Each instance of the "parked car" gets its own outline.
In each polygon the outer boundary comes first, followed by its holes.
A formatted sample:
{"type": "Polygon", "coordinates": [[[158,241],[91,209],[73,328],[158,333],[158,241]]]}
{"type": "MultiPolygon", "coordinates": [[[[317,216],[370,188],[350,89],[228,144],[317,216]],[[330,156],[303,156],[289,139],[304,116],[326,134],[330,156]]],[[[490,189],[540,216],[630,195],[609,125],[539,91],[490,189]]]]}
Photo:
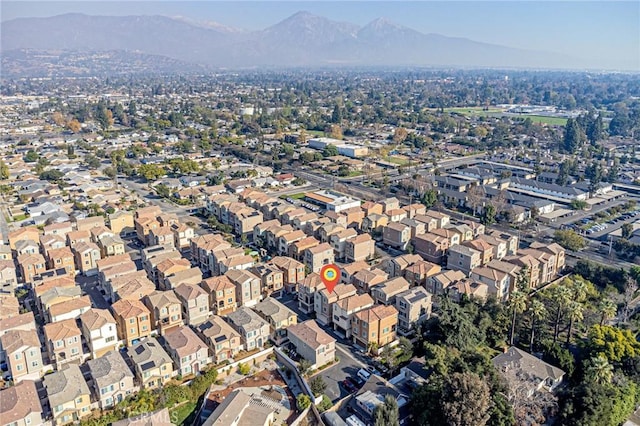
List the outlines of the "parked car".
{"type": "Polygon", "coordinates": [[[358,389],[352,382],[346,379],[341,382],[341,383],[347,392],[351,394],[351,393],[355,393],[358,389]]]}

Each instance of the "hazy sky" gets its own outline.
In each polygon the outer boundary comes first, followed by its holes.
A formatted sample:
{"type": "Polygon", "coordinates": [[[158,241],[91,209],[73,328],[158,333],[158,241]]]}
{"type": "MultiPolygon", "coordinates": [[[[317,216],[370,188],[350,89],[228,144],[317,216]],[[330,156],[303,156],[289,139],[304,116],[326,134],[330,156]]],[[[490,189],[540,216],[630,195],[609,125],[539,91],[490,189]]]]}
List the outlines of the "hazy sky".
{"type": "Polygon", "coordinates": [[[604,68],[616,68],[640,71],[640,1],[559,1],[555,0],[529,1],[324,1],[143,1],[128,2],[108,1],[0,1],[0,7],[2,21],[18,17],[49,16],[71,12],[99,15],[149,15],[182,16],[198,20],[214,21],[222,24],[247,30],[261,29],[272,25],[298,11],[305,10],[334,20],[351,22],[363,25],[379,16],[426,33],[435,33],[520,48],[558,52],[585,59],[604,68]]]}

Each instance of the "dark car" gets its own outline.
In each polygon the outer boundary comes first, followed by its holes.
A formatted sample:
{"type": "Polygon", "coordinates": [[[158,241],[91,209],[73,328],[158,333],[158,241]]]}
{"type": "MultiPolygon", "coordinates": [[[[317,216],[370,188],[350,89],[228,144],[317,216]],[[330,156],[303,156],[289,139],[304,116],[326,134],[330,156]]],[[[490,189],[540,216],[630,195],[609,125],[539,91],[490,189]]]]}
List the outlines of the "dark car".
{"type": "Polygon", "coordinates": [[[354,393],[357,391],[357,387],[350,381],[346,379],[341,382],[341,383],[348,393],[354,393]]]}
{"type": "Polygon", "coordinates": [[[347,377],[345,380],[351,383],[355,388],[359,388],[361,386],[359,382],[355,378],[351,377],[347,377]]]}

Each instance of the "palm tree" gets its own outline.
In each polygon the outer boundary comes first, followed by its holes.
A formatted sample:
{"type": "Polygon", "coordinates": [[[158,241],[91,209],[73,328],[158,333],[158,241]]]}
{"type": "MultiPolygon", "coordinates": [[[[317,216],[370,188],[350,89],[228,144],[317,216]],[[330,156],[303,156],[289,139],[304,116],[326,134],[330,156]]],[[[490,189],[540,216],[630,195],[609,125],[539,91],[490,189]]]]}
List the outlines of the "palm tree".
{"type": "Polygon", "coordinates": [[[615,317],[617,313],[617,306],[612,300],[608,299],[604,299],[599,303],[599,308],[601,312],[601,316],[600,325],[602,326],[607,320],[615,317]]]}
{"type": "Polygon", "coordinates": [[[512,321],[510,339],[510,345],[512,346],[514,342],[515,327],[516,323],[516,319],[517,315],[522,313],[526,310],[527,296],[526,294],[516,289],[511,295],[509,301],[510,308],[512,312],[512,321]]]}
{"type": "Polygon", "coordinates": [[[573,325],[575,321],[580,321],[583,319],[584,305],[577,301],[573,300],[568,303],[567,309],[569,320],[569,324],[567,334],[567,339],[566,344],[569,345],[571,338],[573,325]]]}
{"type": "Polygon", "coordinates": [[[552,288],[551,293],[551,298],[554,302],[556,306],[555,310],[556,309],[554,321],[554,335],[553,342],[556,342],[559,334],[560,324],[561,319],[563,310],[572,298],[571,292],[568,287],[561,283],[560,285],[552,288]]]}
{"type": "Polygon", "coordinates": [[[573,299],[579,302],[583,302],[586,298],[588,293],[588,288],[585,282],[577,276],[578,279],[572,280],[572,285],[573,299]]]}
{"type": "Polygon", "coordinates": [[[529,306],[528,311],[531,316],[531,323],[530,346],[530,352],[533,352],[533,348],[535,332],[536,322],[542,319],[546,316],[547,312],[545,305],[541,301],[537,299],[532,299],[529,306]]]}
{"type": "Polygon", "coordinates": [[[589,379],[596,383],[601,384],[606,384],[611,382],[613,378],[613,367],[605,356],[600,354],[590,360],[587,372],[589,379]]]}

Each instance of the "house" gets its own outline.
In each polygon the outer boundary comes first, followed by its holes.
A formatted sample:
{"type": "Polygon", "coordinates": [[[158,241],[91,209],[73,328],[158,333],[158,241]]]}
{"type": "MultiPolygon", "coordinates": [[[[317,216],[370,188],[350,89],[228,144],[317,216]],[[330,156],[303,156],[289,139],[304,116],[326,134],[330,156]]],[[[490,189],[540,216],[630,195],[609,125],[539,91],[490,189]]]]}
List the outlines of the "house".
{"type": "Polygon", "coordinates": [[[253,307],[253,310],[260,316],[270,324],[270,338],[276,345],[280,345],[287,340],[286,328],[297,323],[297,314],[275,299],[271,297],[268,297],[253,307]]]}
{"type": "Polygon", "coordinates": [[[565,250],[559,244],[555,243],[548,244],[537,242],[533,242],[530,246],[530,248],[542,251],[551,255],[555,257],[555,272],[560,273],[564,269],[565,263],[565,250]]]}
{"type": "Polygon", "coordinates": [[[16,273],[16,268],[15,264],[13,260],[0,260],[0,292],[5,293],[13,293],[15,290],[18,284],[16,273]]]}
{"type": "Polygon", "coordinates": [[[448,286],[446,290],[447,296],[457,303],[461,302],[464,296],[470,299],[475,299],[483,303],[487,298],[489,294],[489,286],[483,283],[477,282],[467,278],[464,278],[448,286]]]}
{"type": "Polygon", "coordinates": [[[450,247],[450,243],[448,239],[444,237],[429,232],[423,235],[419,235],[412,239],[412,243],[414,247],[415,252],[428,261],[440,265],[442,264],[445,258],[447,251],[450,247]]]}
{"type": "Polygon", "coordinates": [[[87,361],[86,365],[89,372],[91,387],[93,391],[93,396],[102,410],[110,408],[121,402],[127,397],[138,391],[139,388],[134,384],[134,375],[127,364],[120,352],[116,350],[112,350],[105,353],[102,357],[87,361]]]}
{"type": "Polygon", "coordinates": [[[409,289],[410,285],[403,277],[395,277],[374,286],[370,288],[371,294],[376,303],[387,305],[395,305],[395,296],[404,291],[409,289]]]}
{"type": "Polygon", "coordinates": [[[482,253],[479,251],[464,245],[457,244],[449,247],[447,259],[447,269],[460,270],[467,275],[475,268],[481,265],[482,257],[481,258],[482,253]]]}
{"type": "Polygon", "coordinates": [[[53,249],[48,252],[48,263],[49,269],[55,269],[53,270],[64,269],[68,275],[69,274],[74,275],[75,273],[75,259],[73,253],[69,247],[65,247],[57,249],[53,249]]]}
{"type": "Polygon", "coordinates": [[[224,275],[236,286],[236,297],[235,299],[238,306],[248,306],[246,307],[255,306],[262,298],[261,279],[250,271],[240,270],[230,270],[224,275]]]}
{"type": "Polygon", "coordinates": [[[209,301],[209,294],[201,287],[194,284],[188,284],[184,283],[176,287],[174,291],[182,305],[182,314],[187,324],[196,325],[205,321],[210,314],[209,301]]]}
{"type": "Polygon", "coordinates": [[[125,244],[123,240],[117,235],[106,235],[98,240],[97,244],[100,250],[102,257],[113,256],[121,255],[125,253],[125,244]]]}
{"type": "Polygon", "coordinates": [[[488,235],[495,237],[493,238],[498,238],[506,242],[507,248],[507,255],[514,255],[517,253],[519,245],[519,240],[517,236],[512,234],[507,233],[496,229],[494,229],[490,231],[489,230],[488,235]]]}
{"type": "Polygon", "coordinates": [[[493,260],[495,253],[500,250],[496,250],[497,247],[480,238],[479,238],[474,240],[464,242],[463,245],[479,252],[480,252],[480,265],[486,265],[492,260],[493,260]]]}
{"type": "Polygon", "coordinates": [[[360,260],[356,262],[348,263],[340,265],[340,282],[347,284],[352,282],[353,277],[358,271],[363,270],[369,270],[370,268],[369,264],[365,261],[360,260]]]}
{"type": "Polygon", "coordinates": [[[10,293],[4,292],[0,292],[0,320],[18,316],[20,312],[20,303],[17,297],[10,293]]]}
{"type": "Polygon", "coordinates": [[[129,236],[135,234],[134,216],[132,212],[127,211],[123,210],[118,210],[108,216],[109,227],[116,235],[125,236],[129,236]]]}
{"type": "Polygon", "coordinates": [[[31,240],[20,240],[16,242],[16,247],[15,251],[18,256],[28,254],[39,254],[42,247],[40,244],[31,240]]]}
{"type": "Polygon", "coordinates": [[[407,226],[403,224],[399,223],[390,223],[383,228],[383,242],[384,244],[401,250],[405,250],[411,238],[411,229],[407,226]]]}
{"type": "Polygon", "coordinates": [[[267,406],[251,396],[242,389],[236,389],[231,392],[215,409],[202,425],[205,426],[215,426],[219,425],[230,426],[271,426],[275,424],[275,410],[267,406]]]}
{"type": "Polygon", "coordinates": [[[225,316],[231,326],[241,337],[243,349],[249,351],[257,348],[261,350],[269,338],[270,332],[270,328],[269,323],[262,318],[248,307],[243,306],[225,316]]]}
{"type": "Polygon", "coordinates": [[[346,242],[350,239],[356,238],[358,236],[357,231],[351,228],[350,228],[339,231],[333,234],[329,238],[329,242],[333,248],[335,253],[334,254],[337,259],[345,259],[346,242]]]}
{"type": "Polygon", "coordinates": [[[41,352],[41,345],[38,334],[35,330],[27,330],[18,329],[14,330],[9,330],[0,336],[0,349],[3,354],[4,361],[7,365],[7,369],[14,383],[18,383],[26,379],[36,380],[40,379],[43,367],[43,362],[41,352]]]}
{"type": "Polygon", "coordinates": [[[421,259],[404,269],[404,276],[411,286],[421,286],[426,288],[428,278],[437,274],[442,270],[440,266],[421,259]]]}
{"type": "Polygon", "coordinates": [[[147,245],[154,246],[152,245],[169,246],[175,247],[174,242],[175,244],[174,234],[170,227],[156,227],[150,230],[147,237],[148,243],[147,245]]]}
{"type": "Polygon", "coordinates": [[[435,228],[443,228],[449,224],[450,222],[450,216],[446,214],[432,210],[428,210],[425,214],[425,216],[428,216],[436,219],[437,223],[435,228]]]}
{"type": "Polygon", "coordinates": [[[483,283],[489,286],[489,293],[495,296],[500,301],[506,301],[508,298],[510,290],[510,277],[507,273],[488,267],[480,267],[473,270],[470,276],[471,279],[478,282],[483,283]]]}
{"type": "Polygon", "coordinates": [[[334,263],[334,252],[332,247],[327,243],[322,243],[314,247],[307,249],[304,253],[304,262],[311,272],[319,272],[325,265],[334,263]]]}
{"type": "Polygon", "coordinates": [[[388,273],[390,277],[399,277],[403,275],[405,269],[417,262],[424,260],[419,255],[415,254],[407,254],[391,258],[383,262],[383,269],[388,273]]]}
{"type": "Polygon", "coordinates": [[[444,293],[447,288],[451,285],[463,279],[467,278],[466,274],[459,270],[444,270],[437,274],[428,278],[426,288],[431,294],[438,295],[444,293]]]}
{"type": "Polygon", "coordinates": [[[422,287],[414,287],[396,295],[395,306],[398,312],[398,328],[399,332],[406,334],[410,333],[414,326],[430,317],[432,309],[432,295],[422,287]]]}
{"type": "Polygon", "coordinates": [[[289,340],[299,355],[311,363],[311,368],[313,369],[321,367],[335,361],[335,346],[336,340],[319,327],[317,323],[313,320],[310,320],[291,326],[287,328],[287,333],[289,340]]]}
{"type": "Polygon", "coordinates": [[[410,228],[411,238],[415,237],[416,235],[420,235],[426,233],[426,227],[424,223],[414,219],[405,218],[398,222],[410,228]]]}
{"type": "Polygon", "coordinates": [[[524,390],[526,397],[531,397],[537,392],[542,390],[552,392],[562,383],[565,373],[564,371],[543,361],[528,353],[515,347],[509,347],[505,352],[498,355],[492,359],[493,366],[506,378],[508,382],[524,390]]]}
{"type": "Polygon", "coordinates": [[[225,275],[208,278],[202,281],[201,286],[209,295],[209,305],[213,314],[223,316],[235,310],[237,306],[236,299],[236,285],[228,279],[225,275]]]}
{"type": "Polygon", "coordinates": [[[301,239],[292,243],[289,248],[288,256],[297,260],[304,260],[304,252],[308,249],[319,245],[320,241],[313,236],[309,236],[301,239]]]}
{"type": "Polygon", "coordinates": [[[368,260],[372,258],[375,254],[375,242],[369,234],[361,234],[345,241],[344,253],[345,261],[349,263],[368,260]]]}
{"type": "Polygon", "coordinates": [[[260,264],[253,267],[250,271],[261,278],[262,297],[270,297],[268,296],[278,297],[282,294],[284,273],[278,268],[269,264],[260,264]]]}
{"type": "Polygon", "coordinates": [[[351,325],[351,332],[354,344],[358,345],[365,349],[375,348],[379,349],[396,340],[396,330],[398,322],[398,312],[394,306],[378,305],[355,313],[352,318],[351,325]]]}
{"type": "MultiPolygon", "coordinates": [[[[46,256],[48,256],[49,251],[53,249],[57,249],[62,248],[66,246],[66,240],[63,235],[53,234],[48,234],[40,236],[40,244],[41,252],[46,256]]],[[[17,251],[22,252],[26,249],[22,247],[22,242],[17,242],[17,251]]],[[[24,243],[31,243],[28,240],[24,243]]]]}
{"type": "Polygon", "coordinates": [[[82,334],[91,352],[91,356],[95,359],[100,357],[109,351],[116,350],[119,344],[116,321],[109,311],[110,310],[93,308],[80,315],[80,326],[82,334]]]}
{"type": "Polygon", "coordinates": [[[527,255],[536,260],[538,263],[539,276],[537,280],[538,284],[542,285],[552,281],[556,275],[556,264],[557,266],[556,256],[549,251],[545,251],[537,249],[528,248],[519,251],[521,255],[527,255]]]}
{"type": "Polygon", "coordinates": [[[369,292],[371,288],[387,280],[389,276],[386,272],[380,269],[375,268],[371,270],[363,269],[359,271],[353,275],[351,280],[353,284],[359,292],[369,292]]]}
{"type": "Polygon", "coordinates": [[[151,319],[151,314],[149,310],[141,301],[137,300],[121,299],[111,305],[111,309],[115,320],[119,339],[123,341],[127,347],[143,338],[150,336],[152,330],[151,319]]]}
{"type": "Polygon", "coordinates": [[[314,295],[314,308],[317,320],[324,325],[331,324],[333,317],[332,307],[333,308],[334,303],[340,300],[354,295],[358,292],[355,286],[351,284],[337,284],[332,292],[329,292],[326,288],[316,291],[314,295]]]}
{"type": "Polygon", "coordinates": [[[74,249],[75,261],[78,269],[84,276],[93,276],[98,273],[97,266],[97,261],[101,259],[101,252],[99,247],[95,243],[89,242],[78,242],[74,249]]]}
{"type": "Polygon", "coordinates": [[[18,255],[17,262],[19,268],[20,274],[25,284],[32,284],[35,280],[38,277],[47,270],[45,259],[41,254],[37,253],[38,254],[28,254],[18,255]]]}
{"type": "Polygon", "coordinates": [[[90,217],[78,218],[74,219],[75,225],[75,229],[79,231],[89,231],[93,228],[98,227],[105,227],[105,221],[103,216],[92,216],[90,217]]]}
{"type": "Polygon", "coordinates": [[[59,304],[71,302],[72,300],[80,298],[82,294],[82,289],[77,285],[67,286],[67,283],[60,280],[51,280],[56,284],[60,283],[64,285],[58,286],[42,285],[36,287],[37,291],[36,295],[39,309],[45,315],[47,322],[51,322],[51,318],[48,311],[54,306],[59,304]]]}
{"type": "Polygon", "coordinates": [[[43,381],[53,418],[53,425],[56,426],[74,423],[90,415],[91,413],[90,405],[91,394],[88,386],[78,365],[71,364],[64,369],[45,376],[43,381]]]}
{"type": "Polygon", "coordinates": [[[59,322],[46,324],[44,327],[45,343],[52,364],[59,370],[65,365],[70,363],[77,364],[81,363],[83,357],[82,340],[81,331],[76,324],[75,319],[68,319],[59,322]]]}
{"type": "Polygon", "coordinates": [[[372,307],[374,303],[373,297],[366,293],[349,296],[336,302],[332,306],[333,324],[334,330],[344,334],[347,339],[351,336],[351,319],[354,314],[362,310],[372,307]]]}
{"type": "MultiPolygon", "coordinates": [[[[467,243],[469,244],[475,242],[479,249],[481,247],[483,252],[487,251],[486,246],[491,247],[492,251],[491,259],[501,260],[508,254],[507,247],[507,241],[496,237],[492,235],[486,234],[488,235],[482,235],[472,242],[467,243]]],[[[489,257],[488,255],[482,255],[485,259],[489,257]]]]}
{"type": "Polygon", "coordinates": [[[177,367],[178,374],[184,376],[192,374],[197,375],[203,367],[209,364],[209,356],[208,347],[196,334],[189,326],[181,326],[172,330],[164,336],[165,346],[169,354],[177,367]]]}
{"type": "Polygon", "coordinates": [[[530,288],[533,289],[537,288],[540,284],[540,262],[536,259],[529,255],[525,254],[518,254],[520,255],[508,256],[504,258],[504,262],[505,261],[520,267],[522,271],[527,274],[528,279],[530,288]]]}
{"type": "Polygon", "coordinates": [[[182,305],[172,289],[167,291],[156,291],[144,297],[143,302],[147,307],[151,313],[151,317],[152,327],[157,330],[159,334],[163,336],[170,330],[183,325],[182,310],[182,305]]]}
{"type": "Polygon", "coordinates": [[[185,224],[176,224],[171,226],[171,230],[173,234],[174,240],[174,246],[181,249],[189,247],[191,239],[195,237],[195,230],[191,227],[185,224]]]}
{"type": "Polygon", "coordinates": [[[315,301],[315,292],[325,289],[325,285],[322,281],[320,276],[316,273],[311,273],[301,281],[298,287],[298,306],[301,311],[307,314],[313,313],[315,309],[314,307],[315,301]]]}
{"type": "Polygon", "coordinates": [[[134,368],[134,372],[138,383],[144,388],[149,389],[155,389],[160,388],[169,381],[173,377],[174,373],[173,363],[170,357],[154,337],[147,337],[127,348],[126,352],[134,368]]]}
{"type": "Polygon", "coordinates": [[[298,283],[302,281],[305,277],[305,267],[303,263],[289,257],[282,257],[278,256],[271,259],[270,263],[279,269],[283,272],[283,284],[286,291],[291,292],[297,291],[298,283]]]}
{"type": "Polygon", "coordinates": [[[385,397],[393,398],[397,403],[399,411],[399,424],[404,425],[408,424],[408,418],[409,414],[407,408],[410,400],[409,396],[404,394],[393,384],[378,375],[372,374],[366,382],[356,393],[348,406],[349,412],[355,413],[347,420],[354,420],[353,423],[358,425],[363,424],[369,425],[374,424],[374,412],[376,408],[384,403],[385,397]],[[363,423],[361,419],[365,419],[366,423],[363,423]],[[361,423],[354,423],[358,421],[361,423]]]}
{"type": "Polygon", "coordinates": [[[211,315],[207,320],[196,327],[196,331],[208,346],[212,355],[212,362],[216,364],[226,361],[232,361],[234,356],[241,350],[242,343],[240,334],[233,329],[223,318],[217,315],[211,315]]]}
{"type": "Polygon", "coordinates": [[[23,240],[29,240],[35,242],[37,245],[39,242],[39,238],[40,234],[39,230],[35,227],[23,227],[13,231],[11,231],[8,236],[9,244],[10,248],[14,250],[16,249],[16,242],[23,240]]]}
{"type": "Polygon", "coordinates": [[[144,275],[144,271],[137,271],[135,272],[120,276],[112,279],[107,287],[107,294],[111,296],[111,301],[122,299],[139,300],[155,291],[155,285],[144,275]]]}
{"type": "Polygon", "coordinates": [[[39,425],[44,423],[41,401],[34,381],[29,380],[25,380],[0,391],[0,420],[3,425],[20,426],[39,425]]]}
{"type": "Polygon", "coordinates": [[[361,229],[363,232],[375,234],[382,233],[382,229],[389,224],[389,219],[387,215],[374,213],[368,215],[362,220],[361,229]]]}

